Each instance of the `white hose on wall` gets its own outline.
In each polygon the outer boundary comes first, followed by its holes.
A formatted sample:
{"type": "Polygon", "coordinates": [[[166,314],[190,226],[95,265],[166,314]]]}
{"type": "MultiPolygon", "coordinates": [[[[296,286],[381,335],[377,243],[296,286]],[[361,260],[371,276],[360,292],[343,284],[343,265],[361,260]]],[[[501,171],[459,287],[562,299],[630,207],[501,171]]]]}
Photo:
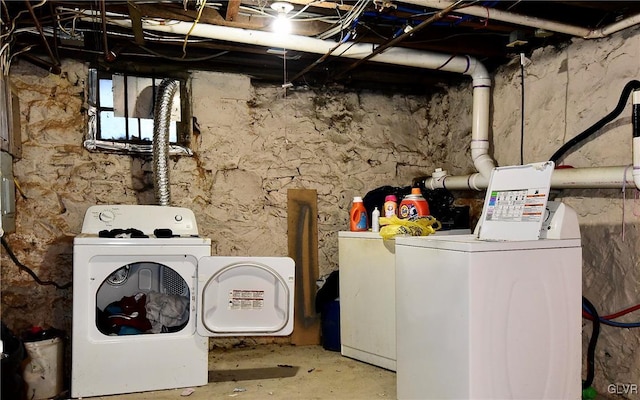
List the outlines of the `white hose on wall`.
{"type": "Polygon", "coordinates": [[[162,206],[168,206],[171,202],[171,196],[169,182],[169,130],[172,106],[174,96],[179,86],[179,82],[172,79],[164,79],[159,86],[159,91],[155,101],[154,114],[153,149],[154,190],[157,203],[162,206]]]}

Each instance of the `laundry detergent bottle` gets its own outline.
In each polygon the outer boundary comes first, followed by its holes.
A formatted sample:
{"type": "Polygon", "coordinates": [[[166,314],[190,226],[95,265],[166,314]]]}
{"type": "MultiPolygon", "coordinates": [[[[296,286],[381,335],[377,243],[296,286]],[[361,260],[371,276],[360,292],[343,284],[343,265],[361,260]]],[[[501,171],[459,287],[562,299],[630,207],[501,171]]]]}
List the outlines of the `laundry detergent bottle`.
{"type": "Polygon", "coordinates": [[[426,216],[430,215],[429,205],[424,197],[422,196],[420,188],[411,188],[411,194],[404,197],[400,204],[398,211],[399,217],[404,219],[417,217],[426,216]]]}
{"type": "Polygon", "coordinates": [[[360,231],[368,231],[368,216],[361,197],[357,196],[353,198],[352,206],[350,212],[350,230],[355,232],[360,231]]]}

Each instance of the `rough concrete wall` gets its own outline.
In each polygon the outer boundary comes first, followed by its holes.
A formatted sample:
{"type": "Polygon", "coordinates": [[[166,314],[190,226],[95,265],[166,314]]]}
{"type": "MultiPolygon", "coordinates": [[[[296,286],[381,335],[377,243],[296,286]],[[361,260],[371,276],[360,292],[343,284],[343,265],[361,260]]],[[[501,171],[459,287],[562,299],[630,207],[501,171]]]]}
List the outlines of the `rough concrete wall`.
{"type": "MultiPolygon", "coordinates": [[[[594,40],[575,39],[571,44],[562,48],[547,47],[532,53],[531,64],[525,67],[524,163],[548,160],[560,146],[592,125],[614,109],[627,82],[640,79],[640,28],[626,30],[604,39],[594,40]]],[[[560,190],[552,194],[575,209],[579,215],[583,249],[583,295],[588,298],[603,316],[639,303],[640,206],[639,193],[634,187],[627,187],[624,193],[619,189],[560,190]]],[[[493,154],[499,166],[520,164],[521,72],[517,61],[495,73],[491,115],[493,154]]],[[[640,342],[640,329],[624,329],[602,326],[597,348],[595,388],[606,396],[610,390],[623,391],[623,384],[640,384],[640,358],[634,354],[640,342]]],[[[621,115],[602,129],[583,145],[568,153],[562,163],[576,167],[587,167],[632,165],[631,99],[626,99],[627,106],[621,115]]],[[[583,328],[583,361],[592,329],[591,323],[585,321],[583,328]]],[[[640,322],[640,316],[637,312],[617,320],[623,322],[640,322]]],[[[470,95],[467,86],[449,91],[447,96],[459,96],[458,91],[470,95]]],[[[629,393],[628,398],[640,398],[637,393],[629,393]]],[[[456,170],[455,164],[444,166],[456,170]]]]}
{"type": "MultiPolygon", "coordinates": [[[[194,139],[195,156],[172,159],[170,163],[171,196],[173,205],[192,208],[196,214],[201,235],[211,238],[213,255],[287,256],[287,190],[293,188],[316,189],[318,193],[319,263],[321,275],[338,268],[337,231],[348,229],[348,213],[352,197],[384,185],[401,186],[410,184],[413,178],[427,174],[447,157],[445,151],[450,142],[449,130],[469,133],[470,121],[466,118],[450,121],[439,111],[448,99],[381,95],[375,93],[299,90],[285,92],[278,86],[253,86],[247,76],[197,72],[193,76],[193,109],[199,132],[194,139]]],[[[26,63],[13,64],[10,76],[20,99],[23,148],[23,158],[14,162],[14,174],[25,195],[17,199],[17,232],[7,235],[7,240],[18,258],[44,279],[65,283],[72,278],[72,240],[79,233],[86,208],[95,204],[154,204],[152,166],[150,158],[88,152],[82,146],[86,128],[83,111],[86,67],[78,62],[64,61],[61,76],[50,75],[26,63]]],[[[30,325],[52,326],[71,331],[71,291],[37,286],[27,274],[20,272],[2,251],[2,317],[12,329],[19,331],[30,325]]],[[[462,108],[469,114],[471,98],[460,95],[462,108]]]]}

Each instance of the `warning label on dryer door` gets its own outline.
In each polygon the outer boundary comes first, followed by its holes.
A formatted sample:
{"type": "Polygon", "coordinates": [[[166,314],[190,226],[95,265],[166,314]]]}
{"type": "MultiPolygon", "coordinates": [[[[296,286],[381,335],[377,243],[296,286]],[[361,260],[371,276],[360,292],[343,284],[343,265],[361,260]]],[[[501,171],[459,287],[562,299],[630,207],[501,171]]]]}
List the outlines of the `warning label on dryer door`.
{"type": "Polygon", "coordinates": [[[229,293],[228,309],[233,310],[241,310],[262,309],[264,306],[264,290],[242,290],[238,289],[236,290],[231,290],[229,293]]]}

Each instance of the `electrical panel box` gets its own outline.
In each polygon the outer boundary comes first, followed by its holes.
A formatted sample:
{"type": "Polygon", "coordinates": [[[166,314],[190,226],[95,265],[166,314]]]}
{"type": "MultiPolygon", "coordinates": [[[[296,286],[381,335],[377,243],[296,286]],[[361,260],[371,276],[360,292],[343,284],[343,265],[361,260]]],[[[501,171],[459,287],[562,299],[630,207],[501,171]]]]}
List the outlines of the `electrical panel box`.
{"type": "Polygon", "coordinates": [[[8,77],[4,77],[0,76],[0,150],[7,152],[15,158],[20,158],[22,150],[21,147],[19,102],[19,98],[12,88],[8,77]]]}
{"type": "Polygon", "coordinates": [[[13,159],[11,155],[4,151],[0,151],[0,232],[0,236],[4,235],[4,233],[10,233],[15,232],[15,217],[16,213],[15,200],[15,184],[12,170],[13,164],[13,159]]]}

